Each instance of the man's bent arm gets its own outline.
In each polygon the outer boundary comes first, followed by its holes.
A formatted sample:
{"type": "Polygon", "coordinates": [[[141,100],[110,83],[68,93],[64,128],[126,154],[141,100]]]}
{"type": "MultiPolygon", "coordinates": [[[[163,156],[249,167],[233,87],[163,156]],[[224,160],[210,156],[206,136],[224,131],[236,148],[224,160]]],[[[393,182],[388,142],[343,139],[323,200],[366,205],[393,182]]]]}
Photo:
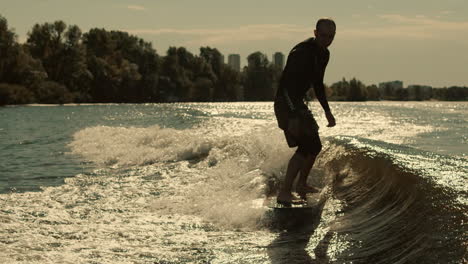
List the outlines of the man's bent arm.
{"type": "Polygon", "coordinates": [[[325,112],[330,112],[330,109],[327,98],[326,97],[324,84],[322,83],[317,83],[319,84],[314,84],[314,90],[316,97],[320,103],[325,112]]]}

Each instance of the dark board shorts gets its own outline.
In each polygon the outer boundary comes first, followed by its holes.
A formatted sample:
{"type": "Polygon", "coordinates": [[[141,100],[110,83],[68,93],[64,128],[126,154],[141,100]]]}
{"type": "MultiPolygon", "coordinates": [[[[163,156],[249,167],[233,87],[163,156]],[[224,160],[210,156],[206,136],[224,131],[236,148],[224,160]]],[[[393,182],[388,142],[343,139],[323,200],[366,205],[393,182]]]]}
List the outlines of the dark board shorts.
{"type": "Polygon", "coordinates": [[[310,110],[304,104],[300,109],[298,118],[300,119],[301,135],[295,136],[290,132],[288,130],[288,126],[290,118],[291,118],[287,107],[284,101],[275,101],[274,106],[275,115],[277,119],[279,128],[281,128],[284,132],[288,146],[291,147],[298,147],[297,151],[303,154],[309,154],[316,155],[322,150],[322,145],[320,140],[318,131],[319,127],[317,123],[310,110]]]}

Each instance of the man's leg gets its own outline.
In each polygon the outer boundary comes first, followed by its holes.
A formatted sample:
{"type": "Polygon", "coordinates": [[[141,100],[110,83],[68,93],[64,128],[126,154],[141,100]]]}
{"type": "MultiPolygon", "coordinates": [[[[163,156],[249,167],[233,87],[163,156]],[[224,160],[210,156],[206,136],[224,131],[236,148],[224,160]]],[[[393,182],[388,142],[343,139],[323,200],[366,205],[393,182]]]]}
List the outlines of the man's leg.
{"type": "Polygon", "coordinates": [[[322,145],[318,133],[314,133],[309,139],[311,140],[304,145],[305,150],[301,151],[308,154],[305,155],[305,160],[303,166],[301,167],[299,179],[297,183],[296,190],[301,197],[301,198],[305,199],[307,193],[311,193],[320,191],[318,189],[307,185],[307,179],[316,159],[322,148],[322,145]]]}
{"type": "Polygon", "coordinates": [[[292,198],[292,187],[294,180],[299,172],[303,168],[305,161],[304,155],[298,152],[295,152],[288,164],[288,167],[286,172],[285,179],[278,195],[277,200],[280,201],[290,202],[292,198]]]}
{"type": "Polygon", "coordinates": [[[300,175],[299,179],[297,183],[297,186],[301,188],[302,187],[306,187],[307,185],[307,179],[312,167],[313,167],[314,164],[317,156],[313,154],[308,154],[305,159],[304,164],[302,167],[300,171],[300,175]]]}

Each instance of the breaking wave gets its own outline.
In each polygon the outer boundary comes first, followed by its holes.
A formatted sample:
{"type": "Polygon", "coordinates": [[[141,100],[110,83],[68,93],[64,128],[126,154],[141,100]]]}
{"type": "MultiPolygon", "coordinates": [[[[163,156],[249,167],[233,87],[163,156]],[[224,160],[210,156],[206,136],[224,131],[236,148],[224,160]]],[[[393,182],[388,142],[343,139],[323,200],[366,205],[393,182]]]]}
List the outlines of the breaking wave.
{"type": "MultiPolygon", "coordinates": [[[[450,157],[383,142],[354,137],[336,136],[327,139],[310,179],[315,186],[331,188],[331,199],[339,200],[343,206],[333,208],[335,217],[328,225],[348,246],[337,255],[343,262],[364,263],[428,263],[438,259],[445,263],[462,260],[465,249],[463,239],[466,229],[467,194],[464,190],[464,183],[467,179],[467,159],[450,157]]],[[[181,131],[155,126],[147,128],[92,127],[78,132],[71,146],[73,152],[79,154],[92,161],[114,167],[138,167],[151,166],[160,168],[155,185],[159,195],[151,201],[151,209],[159,214],[178,215],[194,215],[223,228],[262,228],[268,208],[260,205],[265,196],[274,195],[278,188],[293,150],[286,148],[281,133],[264,128],[235,136],[221,133],[217,136],[199,128],[181,131]]]]}
{"type": "Polygon", "coordinates": [[[437,260],[441,263],[457,263],[462,260],[465,249],[463,240],[466,229],[466,202],[467,194],[463,186],[467,178],[467,165],[466,160],[441,155],[377,141],[347,137],[337,137],[332,139],[320,158],[320,166],[326,168],[332,182],[334,196],[344,203],[343,209],[337,213],[337,218],[331,228],[351,242],[351,246],[341,254],[340,259],[360,263],[431,263],[437,260]]]}

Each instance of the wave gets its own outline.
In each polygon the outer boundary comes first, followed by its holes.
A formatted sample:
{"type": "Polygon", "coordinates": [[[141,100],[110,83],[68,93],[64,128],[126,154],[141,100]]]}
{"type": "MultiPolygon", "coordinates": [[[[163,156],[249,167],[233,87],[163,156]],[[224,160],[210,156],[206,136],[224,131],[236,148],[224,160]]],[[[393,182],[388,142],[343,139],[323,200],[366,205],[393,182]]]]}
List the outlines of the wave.
{"type": "Polygon", "coordinates": [[[264,198],[269,185],[266,179],[281,178],[291,152],[285,144],[277,144],[282,140],[280,132],[267,129],[256,129],[237,135],[230,130],[211,131],[207,128],[195,128],[180,130],[155,126],[145,128],[97,126],[84,129],[76,133],[70,146],[72,153],[80,155],[86,159],[106,167],[119,168],[124,171],[128,168],[138,171],[145,166],[161,167],[161,173],[166,176],[158,179],[160,195],[153,202],[153,209],[159,213],[196,215],[222,226],[240,228],[256,228],[266,208],[251,206],[264,198]]]}
{"type": "Polygon", "coordinates": [[[214,142],[206,137],[192,133],[187,130],[179,130],[154,126],[146,128],[97,126],[86,128],[74,134],[74,141],[68,146],[72,149],[72,153],[78,154],[89,160],[99,164],[123,166],[152,164],[158,162],[187,160],[200,158],[206,156],[212,148],[214,142]]]}
{"type": "Polygon", "coordinates": [[[463,173],[466,178],[466,168],[461,170],[457,165],[464,160],[435,154],[397,145],[372,140],[349,137],[336,137],[329,142],[319,159],[320,166],[326,169],[336,198],[344,202],[344,208],[338,213],[332,229],[352,244],[348,249],[342,252],[340,258],[355,263],[433,263],[438,260],[442,263],[457,263],[462,260],[465,249],[463,240],[466,228],[466,193],[463,189],[463,173]]]}
{"type": "MultiPolygon", "coordinates": [[[[355,137],[338,136],[327,138],[310,179],[313,184],[320,187],[328,187],[331,191],[330,199],[340,200],[341,206],[330,205],[335,219],[322,228],[330,228],[346,246],[339,251],[336,258],[345,262],[366,263],[455,263],[463,258],[465,250],[463,237],[466,229],[467,194],[464,186],[468,173],[466,159],[441,155],[395,144],[355,137]]],[[[275,194],[284,175],[288,160],[294,150],[287,148],[282,135],[279,131],[265,128],[257,128],[239,135],[221,131],[210,132],[208,128],[204,129],[198,128],[178,130],[156,126],[146,128],[100,127],[88,128],[76,133],[71,144],[72,152],[94,162],[113,167],[133,167],[140,171],[147,167],[153,167],[159,171],[156,183],[158,196],[150,202],[153,211],[159,214],[178,215],[194,215],[218,226],[229,228],[263,228],[269,210],[260,203],[266,197],[275,194]]]]}

